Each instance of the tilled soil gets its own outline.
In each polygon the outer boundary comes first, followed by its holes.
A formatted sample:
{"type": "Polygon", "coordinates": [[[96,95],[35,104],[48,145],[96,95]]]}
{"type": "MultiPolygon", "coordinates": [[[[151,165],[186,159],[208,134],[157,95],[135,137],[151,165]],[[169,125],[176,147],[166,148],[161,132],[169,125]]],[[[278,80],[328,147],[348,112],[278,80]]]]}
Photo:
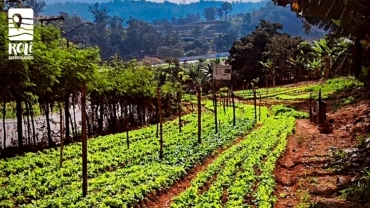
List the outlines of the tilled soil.
{"type": "Polygon", "coordinates": [[[329,115],[329,117],[334,119],[336,125],[333,133],[327,134],[320,134],[316,126],[307,119],[298,119],[296,127],[295,134],[288,137],[288,144],[286,150],[276,163],[275,175],[276,185],[274,194],[279,199],[275,204],[274,208],[299,207],[307,207],[310,205],[315,205],[319,207],[347,208],[352,207],[360,208],[365,207],[370,207],[370,204],[358,204],[351,202],[341,195],[340,191],[348,188],[352,180],[359,176],[353,171],[338,171],[334,168],[328,168],[328,164],[335,162],[335,158],[340,150],[357,147],[358,143],[357,137],[366,133],[363,128],[355,128],[360,122],[363,127],[367,125],[366,115],[370,106],[368,100],[354,105],[349,105],[344,107],[338,111],[329,115]]]}

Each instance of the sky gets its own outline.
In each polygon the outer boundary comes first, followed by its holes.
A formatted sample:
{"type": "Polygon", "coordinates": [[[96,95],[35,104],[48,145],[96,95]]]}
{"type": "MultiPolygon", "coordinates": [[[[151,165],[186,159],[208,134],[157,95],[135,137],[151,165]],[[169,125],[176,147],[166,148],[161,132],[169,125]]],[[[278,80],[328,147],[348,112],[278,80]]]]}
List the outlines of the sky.
{"type": "MultiPolygon", "coordinates": [[[[89,3],[104,2],[108,2],[113,0],[45,0],[45,3],[48,4],[54,3],[57,2],[84,2],[89,3]]],[[[168,0],[168,1],[176,3],[181,3],[184,1],[182,0],[168,0]]],[[[262,0],[260,0],[242,0],[242,2],[258,2],[262,0]]],[[[185,0],[186,3],[198,2],[200,0],[185,0]]],[[[161,3],[165,1],[163,0],[146,0],[148,1],[157,2],[161,3]]],[[[229,2],[236,1],[241,1],[239,0],[225,0],[229,2]]],[[[226,1],[224,0],[218,0],[221,1],[226,1]]]]}

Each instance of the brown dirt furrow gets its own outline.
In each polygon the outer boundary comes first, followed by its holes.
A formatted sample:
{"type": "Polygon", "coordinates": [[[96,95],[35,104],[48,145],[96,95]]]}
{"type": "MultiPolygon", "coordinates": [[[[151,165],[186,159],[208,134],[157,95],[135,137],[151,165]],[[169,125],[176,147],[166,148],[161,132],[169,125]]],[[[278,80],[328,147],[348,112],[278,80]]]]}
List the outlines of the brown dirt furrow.
{"type": "MultiPolygon", "coordinates": [[[[199,163],[188,172],[183,178],[176,182],[170,187],[167,189],[147,195],[144,200],[135,207],[139,208],[169,208],[172,202],[173,198],[177,196],[182,192],[186,190],[191,185],[191,181],[196,177],[198,173],[206,169],[217,157],[217,156],[221,154],[232,146],[236,145],[242,141],[246,137],[247,133],[237,139],[229,148],[224,149],[220,148],[213,154],[209,156],[205,159],[203,163],[199,163]]],[[[250,132],[255,130],[262,125],[256,125],[250,132]]]]}
{"type": "MultiPolygon", "coordinates": [[[[340,198],[340,191],[347,187],[354,175],[349,172],[339,172],[330,168],[323,168],[337,159],[333,158],[335,151],[357,146],[357,141],[353,139],[350,132],[342,129],[345,122],[341,121],[336,123],[337,125],[332,134],[320,134],[316,126],[307,119],[297,119],[295,134],[288,137],[288,143],[285,151],[278,160],[274,173],[276,182],[274,195],[279,199],[274,205],[274,208],[296,207],[303,204],[308,205],[313,205],[322,201],[327,205],[323,207],[363,207],[356,204],[356,206],[340,198]]],[[[336,112],[333,116],[336,121],[344,118],[336,112]]]]}

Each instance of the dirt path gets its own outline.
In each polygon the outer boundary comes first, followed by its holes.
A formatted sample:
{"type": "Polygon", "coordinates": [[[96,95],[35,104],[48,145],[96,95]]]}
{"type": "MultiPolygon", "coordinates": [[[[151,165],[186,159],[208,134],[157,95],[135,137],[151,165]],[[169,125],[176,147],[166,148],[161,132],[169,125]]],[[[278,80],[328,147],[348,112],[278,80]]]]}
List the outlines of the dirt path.
{"type": "MultiPolygon", "coordinates": [[[[198,173],[204,170],[220,155],[225,151],[231,147],[241,142],[247,135],[243,135],[236,140],[229,148],[224,149],[220,148],[213,154],[208,157],[203,163],[199,163],[193,168],[181,179],[174,184],[169,188],[159,193],[153,194],[148,195],[145,200],[136,207],[161,208],[169,208],[171,204],[173,199],[182,192],[186,190],[191,184],[191,181],[196,177],[198,173]]],[[[250,132],[255,130],[261,126],[257,124],[250,132]]]]}
{"type": "Polygon", "coordinates": [[[338,197],[338,192],[348,186],[349,183],[356,175],[350,173],[344,174],[336,173],[334,169],[324,168],[332,159],[338,149],[350,148],[357,145],[357,140],[350,136],[348,131],[344,128],[336,128],[332,134],[320,134],[316,127],[310,123],[308,119],[298,119],[295,134],[288,137],[288,142],[287,149],[277,162],[275,172],[276,185],[274,194],[278,199],[274,207],[279,208],[296,207],[300,205],[306,205],[322,203],[327,207],[336,207],[340,208],[353,207],[361,208],[366,206],[354,204],[338,197]]]}

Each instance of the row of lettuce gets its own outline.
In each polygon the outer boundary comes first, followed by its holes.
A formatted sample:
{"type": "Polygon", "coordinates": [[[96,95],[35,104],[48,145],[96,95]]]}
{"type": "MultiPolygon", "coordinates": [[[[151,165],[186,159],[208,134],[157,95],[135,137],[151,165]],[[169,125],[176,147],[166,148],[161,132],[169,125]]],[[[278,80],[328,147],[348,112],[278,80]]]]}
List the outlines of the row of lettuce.
{"type": "Polygon", "coordinates": [[[275,167],[276,160],[285,149],[287,141],[286,138],[293,130],[295,126],[295,119],[292,117],[280,116],[282,117],[271,117],[265,121],[262,127],[254,131],[246,137],[243,141],[227,150],[212,163],[208,167],[205,171],[200,172],[192,182],[190,187],[173,200],[171,208],[202,207],[228,207],[232,208],[239,207],[248,207],[252,205],[256,205],[261,208],[271,207],[275,201],[275,197],[272,195],[275,185],[275,181],[272,173],[275,167]],[[247,196],[251,196],[253,200],[246,200],[247,196]]]}
{"type": "MultiPolygon", "coordinates": [[[[80,143],[64,147],[64,162],[62,168],[59,167],[59,149],[50,149],[42,152],[32,153],[10,159],[0,161],[0,207],[93,207],[98,206],[125,207],[136,203],[143,199],[144,195],[154,190],[161,189],[168,186],[181,177],[198,162],[210,155],[219,147],[226,147],[232,144],[235,138],[247,132],[255,125],[255,121],[248,118],[253,118],[253,107],[240,105],[236,108],[237,122],[233,127],[231,108],[218,113],[219,124],[219,131],[216,135],[214,128],[214,114],[210,111],[202,112],[202,144],[197,144],[197,114],[189,114],[183,118],[185,124],[179,134],[177,120],[166,122],[163,127],[164,151],[164,158],[159,160],[159,140],[156,136],[156,129],[155,125],[130,132],[130,148],[127,150],[126,139],[126,134],[117,134],[97,138],[88,141],[88,195],[85,199],[81,197],[81,172],[82,164],[80,143]]],[[[265,112],[267,115],[267,109],[263,108],[265,112]]]]}
{"type": "MultiPolygon", "coordinates": [[[[312,98],[317,99],[319,94],[320,88],[322,92],[322,98],[325,99],[329,98],[339,92],[346,90],[355,88],[363,85],[363,83],[359,82],[356,78],[352,77],[340,77],[338,78],[330,79],[318,84],[312,84],[291,86],[287,87],[265,88],[257,89],[258,98],[260,94],[262,98],[272,98],[282,100],[304,100],[312,98]]],[[[244,90],[242,91],[235,92],[236,95],[245,99],[253,99],[253,92],[250,90],[244,90]]]]}
{"type": "MultiPolygon", "coordinates": [[[[59,167],[60,149],[52,149],[4,160],[0,160],[0,207],[129,207],[142,201],[146,194],[168,187],[185,175],[188,170],[220,147],[226,148],[230,146],[236,138],[251,130],[255,126],[253,106],[236,103],[236,126],[232,123],[233,113],[230,107],[218,112],[219,131],[216,135],[214,128],[213,101],[203,101],[204,105],[208,110],[202,113],[202,144],[197,144],[197,114],[190,114],[183,117],[184,123],[181,134],[179,133],[177,120],[166,122],[163,127],[164,149],[164,157],[161,161],[158,156],[159,148],[159,140],[156,136],[156,125],[129,132],[130,148],[126,147],[126,134],[119,134],[100,137],[88,141],[88,196],[84,199],[81,193],[82,188],[81,180],[82,174],[81,147],[79,143],[64,147],[64,160],[63,167],[59,167]]],[[[225,184],[234,184],[228,188],[231,194],[226,205],[230,207],[240,204],[240,200],[245,194],[250,182],[261,181],[256,198],[265,199],[270,196],[273,188],[273,178],[270,174],[274,166],[274,161],[285,147],[285,135],[290,132],[294,122],[293,118],[287,117],[299,112],[293,111],[288,113],[280,111],[273,111],[273,115],[282,115],[282,117],[268,117],[268,111],[267,107],[262,107],[261,120],[264,126],[251,134],[240,144],[232,147],[218,158],[215,168],[199,175],[205,175],[200,179],[199,187],[208,180],[210,175],[218,172],[220,176],[215,186],[202,195],[197,197],[196,206],[206,206],[213,203],[220,204],[219,199],[220,190],[225,188],[225,184]],[[252,170],[257,163],[265,167],[260,175],[255,174],[252,170]],[[262,158],[266,158],[265,162],[262,165],[262,158]]],[[[185,203],[188,190],[176,202],[173,206],[183,207],[185,203]]],[[[263,204],[264,200],[260,200],[258,204],[263,204]]]]}

